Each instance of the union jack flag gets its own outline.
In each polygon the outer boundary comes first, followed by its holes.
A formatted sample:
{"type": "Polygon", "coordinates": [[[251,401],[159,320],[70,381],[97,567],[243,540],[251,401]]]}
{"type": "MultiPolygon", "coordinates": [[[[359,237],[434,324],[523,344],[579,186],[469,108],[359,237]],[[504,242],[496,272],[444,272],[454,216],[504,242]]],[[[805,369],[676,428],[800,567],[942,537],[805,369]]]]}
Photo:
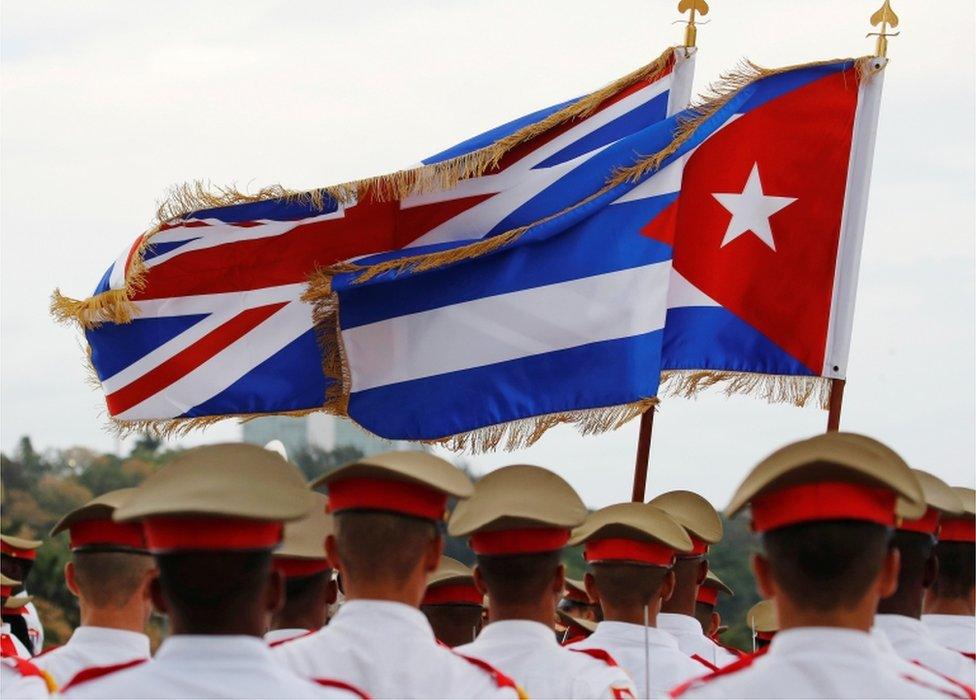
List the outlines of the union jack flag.
{"type": "Polygon", "coordinates": [[[157,421],[299,412],[323,408],[327,386],[311,305],[301,298],[314,271],[341,261],[410,248],[420,253],[434,251],[458,241],[490,237],[544,219],[573,204],[574,193],[563,187],[563,178],[614,143],[688,106],[694,54],[669,49],[658,61],[600,91],[547,108],[491,130],[422,161],[421,170],[458,162],[491,148],[505,151],[481,170],[439,189],[414,191],[388,201],[366,185],[346,202],[327,196],[323,205],[298,198],[275,198],[194,211],[168,221],[157,230],[136,240],[105,273],[90,302],[124,289],[135,310],[127,324],[90,316],[85,331],[94,367],[105,392],[109,414],[118,421],[157,421]],[[145,270],[139,285],[129,284],[138,270],[145,270]]]}

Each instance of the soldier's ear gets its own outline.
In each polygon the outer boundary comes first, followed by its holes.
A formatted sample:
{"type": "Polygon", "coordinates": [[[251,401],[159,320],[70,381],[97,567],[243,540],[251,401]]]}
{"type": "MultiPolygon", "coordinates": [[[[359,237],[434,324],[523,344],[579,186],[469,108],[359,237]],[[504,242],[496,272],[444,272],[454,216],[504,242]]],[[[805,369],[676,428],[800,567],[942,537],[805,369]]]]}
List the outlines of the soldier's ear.
{"type": "Polygon", "coordinates": [[[264,606],[267,613],[274,614],[281,610],[285,602],[285,591],[284,578],[280,571],[272,567],[269,573],[265,593],[264,606]]]}
{"type": "Polygon", "coordinates": [[[168,604],[162,590],[160,579],[157,575],[150,581],[150,593],[153,606],[157,613],[161,615],[167,615],[169,611],[168,604]]]}
{"type": "Polygon", "coordinates": [[[488,594],[488,589],[482,572],[479,566],[476,564],[472,570],[475,586],[484,597],[488,594]]]}
{"type": "Polygon", "coordinates": [[[586,572],[583,578],[585,590],[591,601],[599,601],[599,590],[598,585],[594,576],[591,572],[586,572]]]}
{"type": "Polygon", "coordinates": [[[924,588],[928,589],[934,584],[938,576],[939,566],[939,560],[933,549],[926,561],[922,584],[924,588]]]}
{"type": "Polygon", "coordinates": [[[672,566],[665,574],[660,589],[660,600],[663,602],[670,600],[676,587],[676,575],[672,566]]]}
{"type": "Polygon", "coordinates": [[[65,565],[64,574],[66,585],[69,590],[75,597],[79,597],[79,589],[78,589],[75,577],[75,569],[73,561],[69,560],[65,565]]]}
{"type": "Polygon", "coordinates": [[[720,614],[716,611],[712,611],[710,618],[709,628],[705,636],[714,637],[718,630],[721,625],[721,618],[720,614]]]}
{"type": "Polygon", "coordinates": [[[555,574],[551,590],[557,597],[557,599],[562,597],[563,592],[565,589],[565,565],[561,563],[556,568],[555,574]]]}
{"type": "Polygon", "coordinates": [[[342,564],[338,549],[336,538],[332,533],[326,536],[325,545],[326,556],[328,560],[333,566],[337,570],[341,572],[342,568],[342,564]]]}
{"type": "Polygon", "coordinates": [[[701,586],[704,582],[708,574],[709,568],[708,560],[704,556],[700,558],[698,566],[697,585],[701,586]]]}
{"type": "Polygon", "coordinates": [[[751,558],[751,567],[753,571],[759,593],[764,599],[768,599],[776,597],[776,588],[770,565],[767,559],[761,553],[754,553],[751,558]]]}
{"type": "Polygon", "coordinates": [[[898,588],[898,581],[900,569],[900,552],[897,548],[891,547],[888,551],[884,559],[878,575],[878,593],[881,599],[887,598],[894,594],[898,588]]]}

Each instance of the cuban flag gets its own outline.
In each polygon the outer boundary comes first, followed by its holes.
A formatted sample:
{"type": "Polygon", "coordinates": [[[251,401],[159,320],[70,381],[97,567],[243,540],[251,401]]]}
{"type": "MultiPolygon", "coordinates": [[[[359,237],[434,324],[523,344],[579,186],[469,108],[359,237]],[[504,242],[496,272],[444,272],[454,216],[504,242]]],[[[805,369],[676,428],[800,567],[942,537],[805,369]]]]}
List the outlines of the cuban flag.
{"type": "Polygon", "coordinates": [[[825,398],[826,379],[846,377],[857,278],[885,59],[868,58],[819,64],[771,75],[743,88],[743,105],[690,156],[683,173],[680,198],[674,203],[674,262],[661,369],[675,372],[675,391],[687,393],[716,382],[726,382],[727,390],[765,393],[767,398],[801,404],[818,390],[825,398]]]}
{"type": "Polygon", "coordinates": [[[311,301],[304,298],[310,278],[321,268],[382,253],[421,255],[533,224],[573,205],[580,187],[563,183],[593,172],[591,163],[608,149],[687,106],[694,62],[684,49],[669,49],[656,61],[601,90],[545,109],[491,130],[423,161],[416,169],[302,196],[228,197],[228,206],[199,206],[209,200],[189,192],[190,207],[139,238],[107,270],[90,299],[78,301],[54,294],[54,314],[79,321],[85,330],[90,359],[106,396],[107,411],[119,428],[180,429],[224,417],[303,413],[323,409],[334,386],[324,367],[311,301]]]}

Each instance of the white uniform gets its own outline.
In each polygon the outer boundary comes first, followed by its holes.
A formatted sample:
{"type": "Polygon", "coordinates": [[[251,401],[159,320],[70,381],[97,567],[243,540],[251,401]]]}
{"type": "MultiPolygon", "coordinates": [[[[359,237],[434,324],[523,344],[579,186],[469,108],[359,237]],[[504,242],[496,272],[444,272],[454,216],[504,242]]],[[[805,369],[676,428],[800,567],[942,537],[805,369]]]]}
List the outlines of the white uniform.
{"type": "Polygon", "coordinates": [[[921,617],[923,623],[929,630],[936,643],[954,650],[967,654],[973,654],[976,650],[976,616],[933,614],[926,614],[921,617]]]}
{"type": "Polygon", "coordinates": [[[145,634],[124,630],[92,626],[81,626],[76,629],[64,645],[52,649],[36,657],[32,661],[51,675],[60,688],[66,685],[81,670],[94,667],[111,666],[135,660],[150,658],[150,640],[145,634]]]}
{"type": "Polygon", "coordinates": [[[673,691],[676,698],[914,698],[967,697],[961,690],[957,693],[945,692],[913,675],[896,671],[878,648],[868,633],[847,629],[827,627],[810,627],[784,630],[777,633],[765,654],[741,660],[741,670],[726,670],[694,682],[686,688],[673,691]]]}
{"type": "Polygon", "coordinates": [[[417,609],[402,603],[376,600],[348,600],[327,626],[310,635],[276,646],[271,650],[276,659],[295,672],[306,677],[341,677],[375,698],[515,698],[519,693],[495,674],[462,658],[449,649],[438,644],[427,618],[417,609]]]}
{"type": "Polygon", "coordinates": [[[669,634],[659,629],[631,623],[611,621],[601,621],[592,635],[585,639],[567,646],[568,649],[581,649],[596,648],[606,650],[630,676],[634,681],[638,697],[665,697],[669,690],[690,679],[709,674],[709,669],[682,652],[679,648],[676,640],[669,634]],[[646,671],[649,666],[650,672],[650,683],[646,671]]]}
{"type": "Polygon", "coordinates": [[[971,689],[961,681],[957,681],[935,671],[917,662],[909,661],[900,656],[886,635],[876,626],[871,631],[871,636],[884,659],[898,674],[907,675],[951,695],[962,693],[972,696],[971,689]]]}
{"type": "Polygon", "coordinates": [[[878,614],[875,618],[875,627],[889,639],[898,654],[909,661],[918,662],[932,670],[973,687],[976,683],[976,662],[957,651],[949,649],[937,643],[923,623],[917,619],[902,615],[878,614]]]}
{"type": "Polygon", "coordinates": [[[715,666],[720,668],[738,660],[736,656],[716,643],[705,635],[701,623],[693,616],[671,613],[659,613],[657,619],[657,627],[673,636],[677,641],[679,647],[687,656],[699,658],[715,666]]]}
{"type": "Polygon", "coordinates": [[[18,637],[14,636],[11,632],[9,623],[4,622],[0,624],[0,635],[2,635],[2,641],[3,653],[5,656],[10,655],[27,659],[31,658],[31,653],[18,637]]]}
{"type": "Polygon", "coordinates": [[[579,651],[572,651],[559,645],[552,629],[538,622],[523,620],[494,621],[483,628],[475,641],[456,648],[458,653],[486,661],[517,682],[531,698],[605,698],[636,697],[633,681],[621,667],[579,651]]]}
{"type": "MultiPolygon", "coordinates": [[[[41,653],[43,648],[44,636],[44,630],[33,602],[29,602],[24,606],[25,610],[24,617],[27,627],[29,636],[32,643],[32,653],[35,655],[41,653]]],[[[25,589],[21,595],[28,595],[25,589]]]]}
{"type": "Polygon", "coordinates": [[[269,631],[265,633],[264,638],[265,642],[272,646],[300,637],[311,634],[311,630],[299,628],[284,628],[269,631]]]}
{"type": "Polygon", "coordinates": [[[3,698],[11,700],[47,698],[51,696],[46,682],[41,676],[26,672],[17,664],[17,660],[8,657],[0,660],[0,694],[3,698]]]}
{"type": "Polygon", "coordinates": [[[360,694],[346,688],[323,686],[298,677],[275,662],[266,644],[260,638],[242,635],[176,635],[165,640],[158,650],[155,658],[132,667],[66,686],[62,697],[71,698],[361,698],[360,694]]]}

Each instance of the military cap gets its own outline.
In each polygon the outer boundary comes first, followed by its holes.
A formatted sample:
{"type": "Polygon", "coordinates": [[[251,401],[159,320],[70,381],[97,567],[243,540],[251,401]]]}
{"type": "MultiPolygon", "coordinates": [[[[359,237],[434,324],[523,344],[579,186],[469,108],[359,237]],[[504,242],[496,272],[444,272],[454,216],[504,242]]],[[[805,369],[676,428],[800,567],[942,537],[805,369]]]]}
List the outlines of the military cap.
{"type": "Polygon", "coordinates": [[[596,631],[597,627],[597,623],[589,620],[574,617],[561,610],[557,610],[557,616],[560,622],[567,630],[581,635],[588,636],[596,631]]]}
{"type": "Polygon", "coordinates": [[[912,517],[914,504],[899,498],[896,503],[896,514],[899,518],[898,529],[935,535],[938,531],[940,518],[949,515],[959,515],[964,511],[964,507],[958,496],[949,485],[937,477],[925,471],[912,469],[921,486],[927,508],[923,517],[912,517]]]}
{"type": "Polygon", "coordinates": [[[41,546],[42,541],[38,540],[32,540],[23,538],[0,534],[0,553],[16,558],[32,560],[36,558],[36,549],[41,546]]]}
{"type": "Polygon", "coordinates": [[[436,521],[444,520],[448,497],[466,498],[471,495],[473,487],[470,480],[464,472],[445,460],[423,451],[393,451],[366,457],[345,465],[313,481],[311,485],[314,489],[325,485],[328,489],[330,512],[337,514],[349,510],[359,510],[389,512],[436,521]]]}
{"type": "Polygon", "coordinates": [[[113,514],[117,507],[124,502],[135,492],[135,488],[126,488],[109,492],[95,498],[61,518],[51,531],[49,536],[53,537],[66,530],[69,532],[69,547],[72,551],[122,548],[140,551],[146,551],[146,544],[142,527],[137,523],[128,522],[124,523],[112,521],[113,514]]]}
{"type": "Polygon", "coordinates": [[[20,588],[21,582],[0,573],[0,597],[7,599],[12,593],[15,588],[20,588]]]}
{"type": "Polygon", "coordinates": [[[566,578],[564,591],[563,595],[563,599],[582,605],[592,605],[596,603],[589,596],[585,589],[585,585],[583,581],[566,578]]]}
{"type": "Polygon", "coordinates": [[[14,589],[21,587],[21,582],[1,574],[0,575],[0,599],[2,599],[2,606],[4,613],[11,612],[11,613],[20,612],[18,609],[22,607],[32,600],[32,596],[26,595],[11,597],[14,589]]]}
{"type": "Polygon", "coordinates": [[[720,516],[712,505],[705,499],[696,493],[685,490],[676,490],[659,495],[652,499],[648,503],[662,509],[688,531],[693,543],[693,550],[686,556],[699,556],[707,553],[710,545],[720,542],[723,535],[723,526],[720,516]]]}
{"type": "Polygon", "coordinates": [[[959,499],[963,509],[960,514],[949,517],[943,516],[938,537],[939,541],[947,541],[976,543],[976,491],[970,488],[960,487],[951,487],[959,499]]]}
{"type": "Polygon", "coordinates": [[[680,524],[663,510],[655,506],[642,503],[627,502],[611,505],[590,514],[582,525],[573,531],[570,544],[584,544],[584,558],[590,563],[623,562],[668,567],[673,565],[676,554],[691,552],[693,546],[690,536],[680,524]]]}
{"type": "Polygon", "coordinates": [[[756,603],[748,612],[746,617],[747,625],[756,637],[767,641],[779,630],[779,625],[777,608],[774,599],[768,599],[756,603]]]}
{"type": "Polygon", "coordinates": [[[569,540],[571,530],[585,521],[587,509],[574,489],[562,478],[549,470],[529,465],[510,465],[489,473],[478,481],[471,498],[458,504],[448,523],[449,534],[456,536],[469,536],[470,547],[479,555],[511,555],[561,550],[569,540]]]}
{"type": "Polygon", "coordinates": [[[475,585],[473,573],[470,568],[453,558],[446,556],[441,556],[437,569],[428,576],[425,593],[421,605],[474,605],[480,607],[484,604],[484,596],[475,585]]]}
{"type": "Polygon", "coordinates": [[[324,495],[312,492],[316,504],[303,518],[285,523],[281,547],[274,552],[273,565],[286,578],[314,575],[332,567],[326,555],[325,546],[326,537],[333,532],[332,517],[326,513],[328,500],[324,495]]]}
{"type": "Polygon", "coordinates": [[[709,570],[703,583],[699,587],[696,600],[701,603],[714,606],[717,602],[719,593],[723,593],[730,596],[734,596],[733,590],[720,579],[713,571],[709,570]]]}
{"type": "Polygon", "coordinates": [[[729,518],[750,505],[753,530],[761,532],[812,521],[851,520],[871,522],[891,527],[896,523],[895,507],[896,497],[903,497],[919,516],[924,513],[924,498],[917,478],[905,462],[889,448],[870,438],[845,433],[831,432],[790,444],[774,452],[759,463],[739,486],[726,511],[729,518]]]}
{"type": "Polygon", "coordinates": [[[190,449],[153,474],[113,511],[113,519],[118,522],[141,521],[149,550],[153,552],[211,550],[249,550],[272,549],[281,542],[283,523],[303,518],[315,505],[316,500],[297,469],[278,454],[254,445],[239,443],[228,443],[190,449]]]}

